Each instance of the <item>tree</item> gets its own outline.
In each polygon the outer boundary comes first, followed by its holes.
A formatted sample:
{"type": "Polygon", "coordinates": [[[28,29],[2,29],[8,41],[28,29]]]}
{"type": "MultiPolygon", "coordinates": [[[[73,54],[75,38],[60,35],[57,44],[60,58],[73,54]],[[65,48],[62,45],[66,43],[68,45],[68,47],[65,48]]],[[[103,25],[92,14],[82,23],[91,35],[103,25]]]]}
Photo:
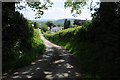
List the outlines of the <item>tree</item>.
{"type": "Polygon", "coordinates": [[[101,71],[100,75],[105,78],[105,77],[110,78],[110,77],[114,78],[118,78],[119,77],[118,72],[118,67],[120,67],[118,63],[120,63],[120,60],[116,60],[120,55],[117,53],[118,49],[119,33],[119,29],[118,31],[120,24],[119,22],[120,18],[120,2],[101,2],[100,5],[100,7],[94,15],[93,14],[94,20],[92,21],[92,25],[93,25],[90,30],[91,31],[90,35],[93,37],[94,35],[94,42],[99,45],[96,46],[101,50],[101,51],[96,54],[100,53],[99,54],[99,60],[105,63],[100,63],[99,65],[105,68],[99,68],[99,71],[101,71]],[[117,63],[114,62],[119,62],[117,63]],[[110,7],[112,8],[109,8],[110,7]]]}
{"type": "MultiPolygon", "coordinates": [[[[97,11],[93,14],[92,15],[93,17],[91,25],[88,27],[86,32],[84,32],[84,34],[89,41],[87,42],[92,42],[92,45],[96,46],[97,49],[94,50],[96,50],[94,54],[95,57],[89,57],[92,59],[87,61],[86,58],[89,58],[87,57],[88,56],[84,57],[84,61],[85,59],[86,63],[89,63],[91,61],[93,63],[95,63],[95,60],[98,60],[99,62],[100,63],[92,64],[93,65],[88,67],[92,67],[86,70],[87,72],[87,70],[93,73],[93,75],[97,76],[101,78],[108,78],[106,79],[113,78],[118,79],[120,78],[119,76],[120,58],[118,46],[119,36],[119,30],[120,22],[119,24],[120,18],[120,2],[101,2],[100,4],[100,8],[94,10],[97,11]],[[92,69],[94,66],[94,70],[92,69]]],[[[72,12],[75,10],[75,11],[79,11],[80,9],[79,5],[82,3],[75,2],[77,3],[72,2],[69,0],[66,2],[65,6],[73,8],[72,9],[71,13],[72,12]],[[78,8],[77,6],[78,4],[78,8]]],[[[82,37],[80,38],[85,38],[83,37],[82,37]]],[[[94,53],[90,54],[93,55],[93,54],[94,53]]],[[[83,56],[85,56],[84,53],[83,56]]]]}
{"type": "Polygon", "coordinates": [[[56,25],[59,27],[62,25],[58,24],[56,25]]]}
{"type": "Polygon", "coordinates": [[[71,23],[70,20],[65,19],[64,24],[64,29],[70,28],[71,23]]]}
{"type": "Polygon", "coordinates": [[[5,2],[5,4],[3,1],[2,6],[2,22],[3,20],[2,29],[2,47],[3,45],[2,50],[2,59],[3,65],[2,63],[3,71],[3,72],[8,69],[15,67],[15,64],[18,60],[19,62],[19,57],[20,55],[24,55],[25,51],[25,49],[31,50],[32,43],[30,42],[33,40],[31,40],[33,36],[33,29],[26,19],[24,18],[22,14],[21,14],[17,11],[15,11],[15,7],[14,4],[16,3],[9,3],[5,2]],[[23,54],[20,53],[22,52],[23,54]]]}
{"type": "Polygon", "coordinates": [[[71,24],[70,20],[67,21],[68,25],[67,23],[68,27],[66,28],[70,28],[71,24]]]}
{"type": "Polygon", "coordinates": [[[37,28],[37,24],[38,23],[34,22],[34,28],[37,28]]]}
{"type": "Polygon", "coordinates": [[[86,21],[87,20],[79,20],[75,19],[73,24],[79,26],[83,25],[86,21]]]}
{"type": "Polygon", "coordinates": [[[73,24],[75,25],[79,25],[79,20],[75,19],[73,24]]]}
{"type": "Polygon", "coordinates": [[[55,23],[53,26],[54,27],[56,27],[55,23]]]}
{"type": "Polygon", "coordinates": [[[65,19],[64,24],[64,29],[66,29],[67,23],[67,19],[65,19]]]}
{"type": "Polygon", "coordinates": [[[48,26],[46,24],[42,24],[44,25],[40,26],[41,30],[45,32],[48,31],[48,26]]]}
{"type": "Polygon", "coordinates": [[[48,21],[45,23],[49,28],[50,26],[50,30],[51,29],[53,25],[54,25],[52,21],[48,21]]]}

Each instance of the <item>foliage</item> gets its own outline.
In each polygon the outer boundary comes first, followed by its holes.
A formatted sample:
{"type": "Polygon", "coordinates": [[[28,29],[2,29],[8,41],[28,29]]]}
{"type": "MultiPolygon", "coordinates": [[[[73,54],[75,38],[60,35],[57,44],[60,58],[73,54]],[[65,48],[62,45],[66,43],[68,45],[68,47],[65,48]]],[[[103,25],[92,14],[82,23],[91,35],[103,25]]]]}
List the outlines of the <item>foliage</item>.
{"type": "Polygon", "coordinates": [[[67,7],[71,7],[71,13],[80,14],[81,12],[80,8],[83,8],[86,4],[86,0],[82,0],[78,1],[74,0],[70,1],[72,0],[66,0],[65,4],[64,5],[65,9],[67,7]]]}
{"type": "Polygon", "coordinates": [[[49,6],[50,8],[53,3],[49,0],[44,0],[44,2],[40,1],[35,2],[37,1],[29,1],[25,0],[24,3],[25,5],[22,4],[21,6],[20,2],[16,2],[16,9],[20,9],[20,10],[24,8],[26,8],[26,6],[31,8],[32,10],[36,12],[36,17],[34,18],[40,18],[42,14],[43,15],[44,14],[44,10],[47,10],[49,6]]]}
{"type": "Polygon", "coordinates": [[[33,28],[30,21],[27,21],[23,16],[23,15],[16,11],[15,13],[15,9],[14,4],[16,3],[9,3],[5,2],[7,3],[2,3],[2,18],[3,22],[2,27],[2,66],[3,72],[5,72],[11,69],[14,69],[28,64],[33,60],[35,59],[38,54],[38,53],[42,53],[45,48],[45,46],[44,46],[42,41],[39,39],[39,35],[33,28]]]}
{"type": "Polygon", "coordinates": [[[65,19],[64,24],[64,29],[70,28],[71,24],[70,20],[65,19]]]}
{"type": "MultiPolygon", "coordinates": [[[[33,2],[35,1],[29,1],[29,2],[26,0],[25,0],[24,4],[26,5],[21,4],[23,5],[19,4],[22,2],[16,2],[16,9],[22,10],[20,9],[26,8],[26,6],[31,8],[32,10],[36,12],[36,17],[34,18],[40,18],[42,14],[43,15],[44,14],[44,10],[47,10],[49,8],[47,7],[52,7],[53,2],[52,4],[51,0],[44,0],[43,2],[41,1],[33,2]]],[[[66,0],[64,4],[64,6],[65,8],[70,7],[71,7],[71,13],[78,14],[82,13],[80,12],[82,11],[78,8],[83,8],[86,4],[87,0],[79,0],[81,1],[77,0],[79,1],[74,0],[70,1],[72,0],[66,0]]]]}
{"type": "Polygon", "coordinates": [[[34,28],[37,28],[37,24],[38,23],[34,22],[34,28]]]}
{"type": "Polygon", "coordinates": [[[50,26],[50,30],[51,29],[53,25],[54,25],[52,21],[47,21],[46,24],[49,28],[50,26]]]}
{"type": "Polygon", "coordinates": [[[87,20],[81,20],[75,19],[73,25],[78,25],[79,26],[83,25],[86,21],[87,20]]]}
{"type": "Polygon", "coordinates": [[[58,27],[63,27],[63,24],[57,24],[58,27]]]}
{"type": "Polygon", "coordinates": [[[42,24],[40,27],[40,29],[44,32],[48,31],[48,26],[46,24],[42,24]]]}
{"type": "Polygon", "coordinates": [[[40,23],[36,22],[32,23],[34,24],[34,27],[35,29],[40,28],[40,23]]]}
{"type": "MultiPolygon", "coordinates": [[[[84,7],[84,6],[89,5],[89,0],[66,0],[64,3],[64,7],[67,8],[67,7],[71,8],[71,12],[75,18],[76,17],[78,17],[76,16],[81,14],[81,9],[85,8],[84,7]],[[87,4],[87,2],[88,2],[88,3],[87,4]]],[[[95,0],[91,0],[90,2],[90,6],[88,6],[88,9],[90,9],[90,11],[96,11],[97,10],[99,6],[97,6],[101,3],[100,2],[96,2],[96,3],[93,7],[92,4],[94,1],[95,0]]],[[[91,14],[93,14],[92,12],[91,14]]]]}

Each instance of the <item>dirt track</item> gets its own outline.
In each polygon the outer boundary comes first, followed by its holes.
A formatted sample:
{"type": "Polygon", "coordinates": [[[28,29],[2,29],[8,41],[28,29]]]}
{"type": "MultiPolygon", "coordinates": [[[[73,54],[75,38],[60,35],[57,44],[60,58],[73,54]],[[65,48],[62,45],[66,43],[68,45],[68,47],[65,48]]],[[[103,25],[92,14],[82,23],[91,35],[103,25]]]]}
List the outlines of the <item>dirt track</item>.
{"type": "MultiPolygon", "coordinates": [[[[41,78],[43,79],[47,79],[51,80],[52,79],[56,80],[61,79],[59,80],[63,79],[78,80],[82,80],[81,77],[82,79],[82,74],[80,72],[80,68],[78,68],[77,60],[75,56],[70,54],[65,50],[61,47],[54,44],[43,38],[45,44],[47,48],[46,47],[46,52],[42,55],[35,61],[31,63],[31,65],[18,69],[14,72],[8,75],[6,74],[3,75],[4,80],[6,77],[7,79],[10,78],[8,79],[15,78],[34,78],[42,80],[41,79],[41,78]]],[[[43,37],[42,34],[41,36],[43,37]]]]}

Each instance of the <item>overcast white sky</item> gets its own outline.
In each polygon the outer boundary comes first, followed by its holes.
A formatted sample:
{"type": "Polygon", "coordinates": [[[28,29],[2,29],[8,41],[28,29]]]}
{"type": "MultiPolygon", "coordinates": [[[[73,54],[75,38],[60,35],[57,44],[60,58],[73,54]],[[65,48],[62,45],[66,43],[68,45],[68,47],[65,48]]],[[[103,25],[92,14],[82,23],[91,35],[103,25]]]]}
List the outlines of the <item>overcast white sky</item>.
{"type": "MultiPolygon", "coordinates": [[[[73,18],[84,19],[91,20],[92,19],[91,16],[89,9],[87,9],[87,5],[83,10],[82,8],[82,13],[79,15],[81,16],[73,17],[70,11],[70,8],[65,9],[64,6],[64,0],[52,0],[53,4],[52,7],[48,8],[49,9],[43,12],[45,13],[41,16],[40,20],[46,20],[50,19],[48,20],[52,19],[57,20],[58,19],[69,18],[73,18]]],[[[28,19],[33,20],[35,17],[35,12],[30,9],[31,8],[27,8],[22,10],[19,12],[23,13],[24,16],[28,19]]],[[[93,4],[94,6],[94,3],[93,4]]]]}

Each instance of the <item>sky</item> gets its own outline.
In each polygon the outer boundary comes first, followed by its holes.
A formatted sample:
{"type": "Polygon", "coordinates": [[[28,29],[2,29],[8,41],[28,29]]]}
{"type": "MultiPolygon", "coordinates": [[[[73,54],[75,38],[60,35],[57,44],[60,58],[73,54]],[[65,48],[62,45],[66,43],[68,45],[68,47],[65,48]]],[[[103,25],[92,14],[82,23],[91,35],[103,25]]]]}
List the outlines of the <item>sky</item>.
{"type": "MultiPolygon", "coordinates": [[[[91,13],[89,9],[87,7],[89,6],[85,6],[84,9],[81,9],[82,13],[78,16],[77,17],[73,17],[70,11],[71,9],[70,8],[66,8],[65,10],[64,5],[64,0],[52,0],[53,3],[52,7],[49,7],[48,10],[45,10],[44,13],[39,20],[54,20],[68,18],[73,18],[85,20],[88,19],[86,20],[91,20],[92,18],[90,13],[91,13]]],[[[27,7],[27,8],[24,9],[19,12],[23,13],[24,17],[28,18],[26,19],[34,20],[35,18],[35,12],[31,10],[31,9],[27,7]]],[[[95,4],[94,2],[93,5],[95,4]]],[[[89,5],[89,2],[88,3],[89,5]]]]}

